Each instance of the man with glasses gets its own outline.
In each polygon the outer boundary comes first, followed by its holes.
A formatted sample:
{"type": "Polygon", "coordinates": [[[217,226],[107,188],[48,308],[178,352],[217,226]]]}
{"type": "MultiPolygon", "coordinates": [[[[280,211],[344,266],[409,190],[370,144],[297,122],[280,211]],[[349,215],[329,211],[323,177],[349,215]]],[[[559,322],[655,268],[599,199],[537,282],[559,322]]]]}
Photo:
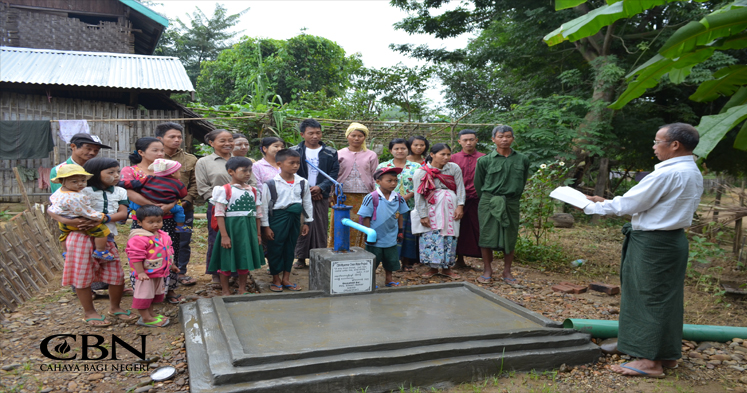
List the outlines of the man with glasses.
{"type": "Polygon", "coordinates": [[[619,319],[618,351],[640,359],[612,367],[613,371],[628,376],[664,377],[663,368],[675,368],[681,355],[684,303],[684,281],[688,258],[688,242],[683,229],[690,226],[703,191],[703,179],[692,153],[699,141],[698,131],[690,124],[674,123],[660,127],[653,142],[654,153],[661,162],[655,166],[655,170],[622,196],[609,200],[596,196],[587,196],[593,203],[584,208],[585,214],[616,215],[630,214],[633,220],[622,228],[625,235],[620,271],[621,281],[621,307],[619,319]]]}

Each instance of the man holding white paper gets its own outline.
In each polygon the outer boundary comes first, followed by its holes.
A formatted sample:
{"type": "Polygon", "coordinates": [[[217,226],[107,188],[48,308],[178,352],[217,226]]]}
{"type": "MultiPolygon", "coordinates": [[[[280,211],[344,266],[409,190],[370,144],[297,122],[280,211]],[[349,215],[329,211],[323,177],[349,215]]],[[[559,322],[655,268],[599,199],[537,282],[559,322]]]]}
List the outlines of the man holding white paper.
{"type": "Polygon", "coordinates": [[[699,141],[699,134],[692,125],[681,123],[673,123],[661,127],[656,134],[653,147],[655,155],[661,161],[648,176],[622,196],[609,200],[596,196],[586,197],[593,202],[583,209],[586,214],[615,215],[632,214],[632,221],[623,227],[624,239],[620,269],[621,285],[621,307],[619,319],[618,350],[629,355],[641,359],[611,367],[613,371],[628,376],[664,377],[663,368],[674,368],[681,354],[684,303],[684,281],[688,257],[688,242],[683,228],[690,226],[703,190],[703,179],[692,154],[699,141]]]}

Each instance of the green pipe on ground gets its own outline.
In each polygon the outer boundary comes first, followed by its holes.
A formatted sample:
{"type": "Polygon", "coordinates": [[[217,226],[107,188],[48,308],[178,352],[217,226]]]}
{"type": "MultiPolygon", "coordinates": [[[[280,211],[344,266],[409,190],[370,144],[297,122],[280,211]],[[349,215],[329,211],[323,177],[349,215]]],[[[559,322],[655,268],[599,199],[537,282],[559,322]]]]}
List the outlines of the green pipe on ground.
{"type": "MultiPolygon", "coordinates": [[[[737,338],[747,339],[747,327],[716,326],[710,325],[701,325],[683,324],[683,339],[700,342],[701,341],[706,341],[725,342],[737,338]]],[[[563,323],[563,328],[571,328],[583,332],[591,334],[593,338],[613,338],[618,336],[618,321],[606,320],[566,319],[563,323]]]]}

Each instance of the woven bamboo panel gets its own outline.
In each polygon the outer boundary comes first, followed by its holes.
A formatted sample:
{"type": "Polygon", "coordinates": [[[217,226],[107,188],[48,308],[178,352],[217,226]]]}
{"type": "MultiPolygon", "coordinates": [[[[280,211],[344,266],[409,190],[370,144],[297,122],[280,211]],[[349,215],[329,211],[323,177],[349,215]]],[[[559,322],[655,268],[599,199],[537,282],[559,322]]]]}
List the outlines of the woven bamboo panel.
{"type": "Polygon", "coordinates": [[[0,227],[0,310],[12,311],[18,308],[23,302],[35,296],[53,280],[57,271],[61,271],[64,263],[61,256],[61,250],[57,236],[57,228],[53,221],[39,209],[34,208],[33,211],[25,211],[15,216],[0,227]]]}

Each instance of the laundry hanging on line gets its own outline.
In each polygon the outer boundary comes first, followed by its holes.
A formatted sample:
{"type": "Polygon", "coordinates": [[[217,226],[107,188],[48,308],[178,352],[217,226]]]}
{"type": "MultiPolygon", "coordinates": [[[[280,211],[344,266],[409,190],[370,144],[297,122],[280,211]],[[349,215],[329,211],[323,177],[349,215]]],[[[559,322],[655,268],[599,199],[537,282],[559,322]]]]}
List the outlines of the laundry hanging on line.
{"type": "Polygon", "coordinates": [[[10,121],[0,121],[0,159],[10,160],[15,159],[38,159],[47,158],[49,154],[54,148],[54,143],[51,131],[50,123],[48,120],[36,121],[30,121],[12,120],[10,121]]]}
{"type": "Polygon", "coordinates": [[[72,136],[78,133],[83,133],[90,134],[90,129],[87,120],[59,120],[59,136],[65,143],[69,144],[72,136]]]}

